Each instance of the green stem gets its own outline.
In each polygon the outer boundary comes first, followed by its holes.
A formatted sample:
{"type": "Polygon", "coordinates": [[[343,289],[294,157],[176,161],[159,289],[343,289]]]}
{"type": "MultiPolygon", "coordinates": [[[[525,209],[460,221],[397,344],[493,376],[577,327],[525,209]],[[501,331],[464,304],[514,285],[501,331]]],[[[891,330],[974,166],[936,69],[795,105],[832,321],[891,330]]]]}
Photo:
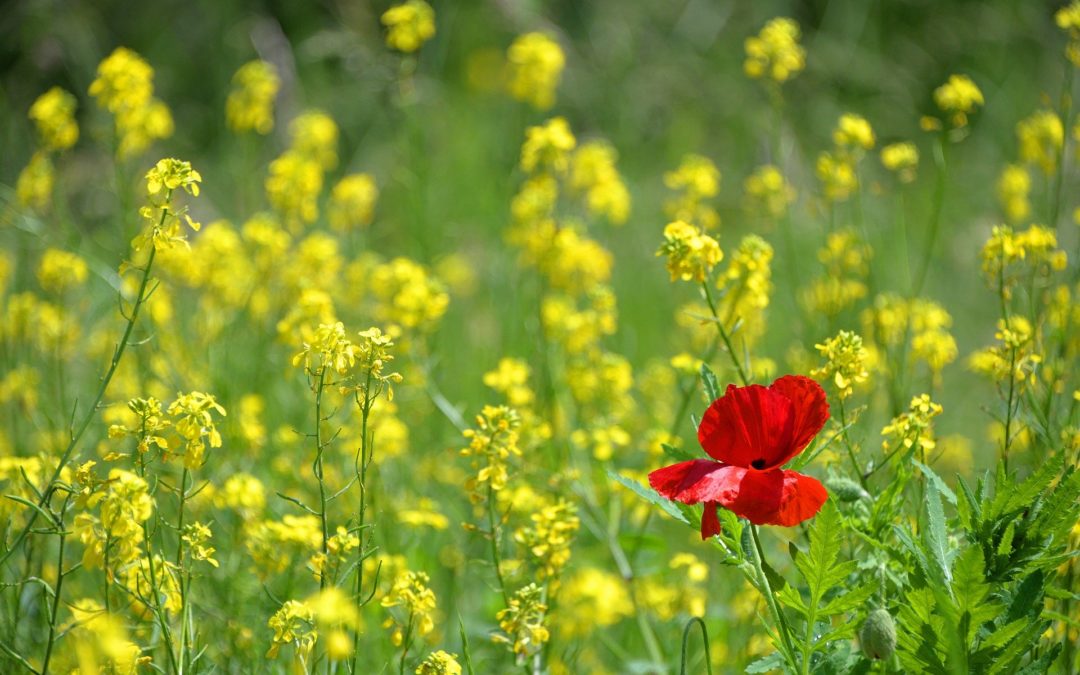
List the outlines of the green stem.
{"type": "Polygon", "coordinates": [[[934,147],[934,158],[937,171],[929,228],[918,274],[916,275],[911,297],[918,297],[922,292],[930,266],[932,256],[940,225],[946,189],[947,169],[945,146],[945,131],[941,132],[934,147]]]}
{"type": "Polygon", "coordinates": [[[320,575],[320,589],[324,589],[326,585],[326,574],[328,563],[328,544],[327,503],[322,458],[324,448],[321,435],[322,413],[322,399],[325,382],[326,365],[319,368],[317,385],[315,392],[315,431],[316,455],[313,465],[313,471],[319,485],[320,512],[319,510],[322,539],[323,566],[320,575]]]}
{"type": "Polygon", "coordinates": [[[40,672],[45,675],[49,672],[50,660],[55,642],[58,611],[61,602],[63,582],[66,575],[64,571],[64,563],[66,536],[63,525],[64,518],[70,498],[70,494],[62,509],[57,524],[59,531],[59,543],[57,561],[57,579],[49,619],[49,629],[45,651],[40,672]]]}
{"type": "Polygon", "coordinates": [[[798,667],[795,658],[796,652],[790,634],[790,629],[784,616],[774,597],[768,578],[764,570],[764,555],[758,532],[757,525],[750,522],[749,526],[756,551],[753,556],[753,561],[761,588],[774,619],[779,634],[781,638],[784,655],[793,669],[798,667]]]}
{"type": "MultiPolygon", "coordinates": [[[[370,413],[373,401],[371,397],[371,373],[369,369],[364,390],[364,398],[362,404],[357,397],[361,412],[361,443],[359,457],[355,470],[358,477],[360,493],[360,501],[358,511],[358,544],[359,558],[356,574],[355,595],[359,610],[363,605],[363,568],[366,551],[365,542],[366,538],[365,521],[366,517],[367,475],[367,469],[371,459],[370,455],[373,448],[369,448],[368,430],[370,413]]],[[[360,630],[359,626],[354,629],[354,650],[351,668],[353,673],[358,672],[360,630]]]]}
{"type": "Polygon", "coordinates": [[[845,448],[848,456],[851,462],[857,478],[865,490],[867,487],[867,479],[855,456],[855,452],[849,437],[846,410],[843,397],[838,397],[838,405],[840,413],[842,431],[845,448]]]}
{"type": "MultiPolygon", "coordinates": [[[[176,529],[178,538],[176,557],[176,565],[178,570],[182,569],[184,548],[183,533],[187,493],[187,483],[189,475],[189,469],[184,465],[179,496],[179,504],[176,529]]],[[[188,608],[187,588],[182,577],[180,583],[181,611],[180,660],[180,673],[185,669],[187,663],[188,643],[189,638],[187,622],[188,608]]]]}
{"type": "Polygon", "coordinates": [[[741,381],[744,386],[749,385],[750,381],[746,373],[740,360],[735,352],[728,334],[718,314],[717,308],[709,285],[708,280],[702,280],[702,286],[706,299],[721,339],[724,344],[741,381]]]}
{"type": "MultiPolygon", "coordinates": [[[[51,493],[49,489],[60,477],[64,469],[70,460],[79,442],[94,419],[108,387],[118,368],[122,357],[130,340],[140,309],[147,299],[147,288],[157,248],[151,247],[147,262],[144,268],[135,302],[120,341],[115,350],[109,366],[103,378],[97,394],[86,415],[72,435],[52,475],[40,491],[43,496],[37,506],[44,507],[51,493]]],[[[37,519],[38,510],[30,510],[28,522],[14,539],[9,549],[0,556],[0,567],[7,561],[29,533],[37,519]]],[[[165,203],[158,226],[162,226],[167,215],[172,191],[166,192],[165,203]]]]}
{"type": "Polygon", "coordinates": [[[707,674],[712,675],[711,658],[707,628],[702,618],[698,617],[692,617],[685,626],[683,631],[682,642],[680,666],[680,675],[686,675],[687,661],[687,649],[691,629],[695,624],[699,625],[701,630],[705,655],[705,662],[707,674]]]}
{"type": "Polygon", "coordinates": [[[489,530],[489,536],[492,559],[501,594],[506,608],[510,607],[509,598],[504,581],[501,568],[501,557],[499,551],[499,537],[500,527],[496,522],[494,490],[489,480],[488,486],[487,499],[489,530]]]}

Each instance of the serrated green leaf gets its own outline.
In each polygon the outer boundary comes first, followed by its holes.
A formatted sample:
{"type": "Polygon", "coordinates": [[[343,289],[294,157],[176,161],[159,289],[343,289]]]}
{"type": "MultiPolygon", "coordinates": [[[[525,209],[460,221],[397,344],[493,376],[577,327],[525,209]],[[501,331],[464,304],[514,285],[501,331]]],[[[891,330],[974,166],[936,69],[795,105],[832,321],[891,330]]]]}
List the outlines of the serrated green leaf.
{"type": "Polygon", "coordinates": [[[928,466],[916,460],[912,460],[913,464],[925,475],[929,482],[933,482],[942,496],[953,506],[957,506],[957,496],[947,485],[941,477],[928,466]]]}
{"type": "Polygon", "coordinates": [[[705,362],[701,364],[700,374],[704,388],[710,402],[715,400],[721,397],[720,387],[716,375],[705,362]]]}
{"type": "Polygon", "coordinates": [[[806,618],[808,611],[806,604],[798,590],[792,585],[788,585],[776,594],[779,601],[784,605],[795,610],[800,614],[806,618]]]}
{"type": "Polygon", "coordinates": [[[678,461],[691,461],[698,458],[693,456],[692,454],[687,451],[670,445],[666,443],[661,443],[661,446],[665,454],[678,461]]]}
{"type": "Polygon", "coordinates": [[[926,507],[927,523],[922,532],[922,541],[928,554],[927,560],[930,564],[929,570],[933,577],[944,583],[951,593],[952,572],[944,513],[939,492],[936,485],[932,482],[928,482],[926,486],[926,507]]]}
{"type": "Polygon", "coordinates": [[[774,653],[756,660],[748,665],[745,670],[746,673],[769,673],[783,668],[784,662],[782,655],[778,652],[774,653]]]}
{"type": "Polygon", "coordinates": [[[659,507],[666,513],[672,517],[688,525],[692,524],[686,517],[680,509],[676,507],[674,503],[658,494],[655,490],[646,487],[609,469],[607,471],[609,478],[629,489],[647,501],[659,507]]]}
{"type": "Polygon", "coordinates": [[[824,605],[820,607],[819,613],[826,616],[830,616],[844,613],[855,609],[866,603],[873,595],[875,591],[875,587],[870,584],[865,584],[846,592],[830,600],[824,605]]]}

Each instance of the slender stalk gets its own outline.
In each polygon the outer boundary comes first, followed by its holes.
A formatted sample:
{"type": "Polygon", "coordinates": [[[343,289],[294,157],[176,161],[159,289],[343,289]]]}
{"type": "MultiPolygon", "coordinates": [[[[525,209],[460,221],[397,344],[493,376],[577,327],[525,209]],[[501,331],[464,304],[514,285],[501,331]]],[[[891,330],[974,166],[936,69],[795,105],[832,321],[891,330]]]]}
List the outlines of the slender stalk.
{"type": "Polygon", "coordinates": [[[793,645],[788,624],[774,596],[767,576],[764,570],[764,555],[756,524],[750,523],[749,526],[756,551],[753,557],[753,561],[763,593],[777,626],[777,631],[780,635],[785,656],[793,668],[797,668],[795,657],[796,651],[793,645]]]}
{"type": "Polygon", "coordinates": [[[489,539],[491,543],[491,551],[493,563],[501,594],[506,608],[510,607],[509,598],[504,581],[501,568],[501,558],[499,550],[499,538],[500,526],[496,523],[494,490],[489,481],[488,486],[487,505],[489,528],[489,539]]]}
{"type": "Polygon", "coordinates": [[[937,171],[929,228],[929,232],[926,238],[923,254],[912,291],[912,297],[916,297],[921,294],[929,269],[941,219],[946,189],[947,171],[945,136],[946,131],[941,132],[934,147],[934,158],[937,171]]]}
{"type": "Polygon", "coordinates": [[[65,501],[56,524],[58,528],[59,542],[57,560],[57,580],[52,601],[52,605],[49,618],[49,629],[45,651],[40,672],[45,675],[49,672],[49,665],[56,637],[58,610],[61,602],[63,583],[65,577],[64,566],[66,535],[63,524],[70,498],[70,494],[65,501]]]}
{"type": "MultiPolygon", "coordinates": [[[[56,483],[71,458],[81,439],[94,419],[108,387],[118,368],[122,357],[128,345],[140,310],[148,298],[147,289],[156,252],[156,248],[151,245],[148,259],[144,267],[135,301],[120,341],[115,349],[109,366],[102,380],[96,396],[87,413],[76,429],[71,435],[67,446],[62,454],[52,475],[40,491],[43,496],[37,506],[44,508],[51,494],[49,487],[56,483]]],[[[38,510],[31,510],[26,524],[13,541],[9,549],[0,555],[0,565],[4,564],[14,553],[33,527],[38,516],[38,510]]],[[[169,211],[168,206],[163,209],[158,225],[162,226],[169,211]]],[[[170,203],[172,190],[166,192],[165,205],[170,203]]]]}
{"type": "Polygon", "coordinates": [[[867,487],[867,479],[855,456],[855,452],[849,437],[848,430],[848,425],[843,397],[838,397],[838,405],[840,413],[842,431],[845,448],[854,470],[857,477],[865,490],[867,487]]]}
{"type": "Polygon", "coordinates": [[[326,585],[326,569],[328,550],[328,544],[327,503],[322,459],[324,447],[321,434],[322,414],[322,399],[325,386],[326,365],[322,365],[318,372],[318,379],[315,391],[315,430],[314,434],[316,445],[316,455],[313,465],[313,472],[318,482],[319,490],[320,508],[319,512],[322,537],[322,551],[324,558],[323,568],[320,574],[320,589],[324,589],[326,585]]]}
{"type": "Polygon", "coordinates": [[[714,319],[720,337],[723,342],[741,381],[744,386],[750,384],[750,380],[745,372],[741,361],[735,352],[728,333],[719,316],[714,298],[707,279],[701,283],[711,313],[714,319]]]}
{"type": "Polygon", "coordinates": [[[687,661],[687,649],[691,628],[696,624],[700,626],[704,646],[706,671],[708,675],[712,675],[711,659],[707,629],[703,619],[699,617],[692,617],[685,626],[683,631],[681,655],[680,666],[680,675],[686,675],[687,661]]]}
{"type": "MultiPolygon", "coordinates": [[[[369,443],[369,419],[374,399],[371,395],[371,370],[367,374],[362,404],[358,396],[356,400],[361,410],[361,446],[355,468],[359,483],[360,499],[358,510],[358,544],[359,558],[356,570],[355,596],[359,610],[365,603],[363,599],[364,559],[366,552],[365,541],[366,537],[367,483],[367,469],[371,461],[373,449],[369,443]]],[[[353,659],[350,665],[352,673],[356,673],[358,668],[360,633],[360,629],[358,625],[354,630],[354,641],[353,659]]]]}
{"type": "MultiPolygon", "coordinates": [[[[176,565],[178,570],[182,570],[184,548],[183,533],[189,471],[186,464],[183,469],[179,497],[179,504],[176,529],[178,538],[176,557],[176,565]]],[[[187,621],[188,611],[187,584],[182,576],[180,581],[181,612],[180,661],[180,667],[182,673],[187,663],[188,644],[189,638],[187,621]]],[[[187,575],[187,581],[190,582],[190,575],[187,575]]]]}
{"type": "MultiPolygon", "coordinates": [[[[157,581],[154,566],[154,556],[152,551],[151,532],[147,520],[142,523],[148,572],[153,605],[152,610],[158,620],[164,642],[164,647],[167,653],[172,672],[177,673],[181,672],[174,653],[172,635],[165,612],[161,602],[160,593],[160,588],[157,581]]],[[[139,458],[139,474],[145,481],[146,471],[145,461],[140,453],[139,458]]]]}
{"type": "Polygon", "coordinates": [[[414,614],[410,612],[408,621],[402,644],[402,652],[399,664],[399,675],[404,675],[405,671],[405,664],[412,637],[412,632],[414,621],[414,614]]]}

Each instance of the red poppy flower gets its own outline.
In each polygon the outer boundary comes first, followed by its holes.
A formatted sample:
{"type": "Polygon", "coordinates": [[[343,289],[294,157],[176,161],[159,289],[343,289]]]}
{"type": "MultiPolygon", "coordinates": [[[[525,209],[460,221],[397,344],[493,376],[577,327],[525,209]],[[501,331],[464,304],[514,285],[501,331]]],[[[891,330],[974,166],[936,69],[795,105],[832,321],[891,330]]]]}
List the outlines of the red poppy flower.
{"type": "Polygon", "coordinates": [[[783,376],[770,385],[729,386],[723,396],[713,402],[703,415],[698,431],[700,445],[715,461],[705,459],[686,461],[651,472],[648,483],[660,494],[669,499],[689,504],[705,503],[700,532],[703,539],[721,532],[716,507],[722,506],[756,524],[793,526],[815,515],[827,498],[827,491],[816,478],[779,468],[801,452],[822,428],[830,414],[824,391],[814,380],[801,376],[783,376]]]}

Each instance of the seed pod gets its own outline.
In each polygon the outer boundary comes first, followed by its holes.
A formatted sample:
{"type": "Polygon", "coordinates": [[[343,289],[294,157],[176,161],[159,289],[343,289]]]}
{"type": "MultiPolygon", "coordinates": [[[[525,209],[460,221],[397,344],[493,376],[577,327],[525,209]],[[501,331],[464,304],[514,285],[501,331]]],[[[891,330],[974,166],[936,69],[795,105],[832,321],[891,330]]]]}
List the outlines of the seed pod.
{"type": "Polygon", "coordinates": [[[834,477],[825,481],[827,488],[842,502],[853,502],[862,499],[869,499],[870,495],[862,487],[859,483],[850,479],[841,477],[834,477]]]}
{"type": "Polygon", "coordinates": [[[895,624],[893,619],[886,609],[878,608],[870,612],[859,632],[860,644],[865,655],[872,659],[884,660],[890,657],[895,650],[897,641],[895,624]]]}

